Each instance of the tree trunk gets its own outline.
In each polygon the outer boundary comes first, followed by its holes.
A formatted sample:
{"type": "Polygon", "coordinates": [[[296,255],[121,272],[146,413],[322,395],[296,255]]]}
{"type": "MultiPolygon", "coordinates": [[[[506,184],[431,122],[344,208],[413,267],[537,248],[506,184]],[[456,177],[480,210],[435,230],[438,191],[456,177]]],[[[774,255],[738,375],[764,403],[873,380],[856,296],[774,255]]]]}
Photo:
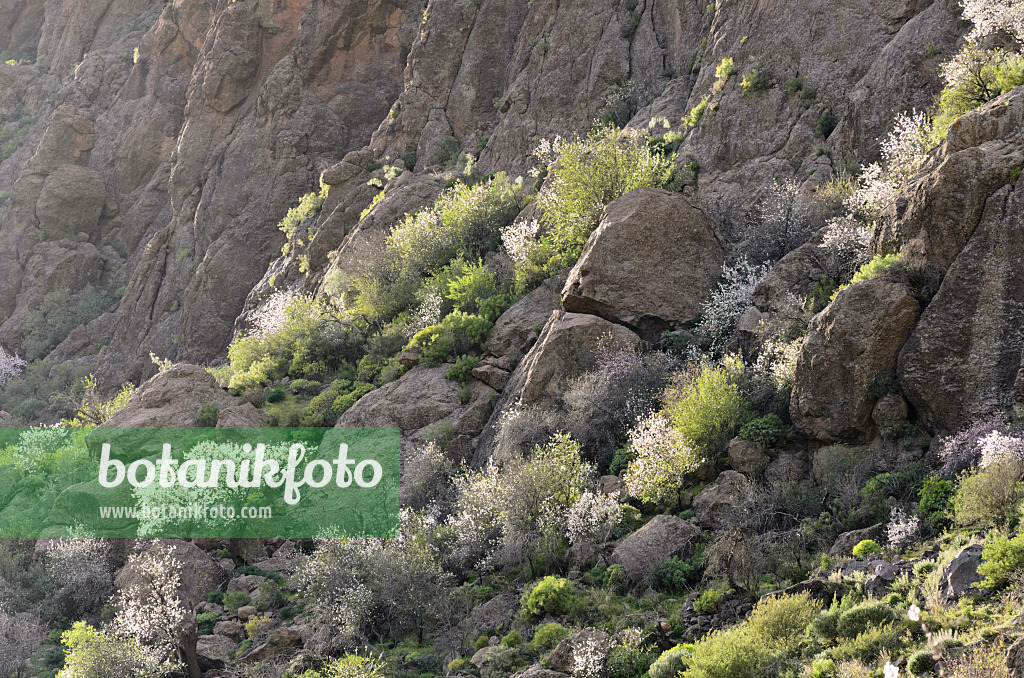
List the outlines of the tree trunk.
{"type": "Polygon", "coordinates": [[[198,664],[197,645],[198,634],[196,616],[194,611],[193,611],[179,641],[178,648],[178,654],[186,675],[190,678],[203,678],[198,664]]]}

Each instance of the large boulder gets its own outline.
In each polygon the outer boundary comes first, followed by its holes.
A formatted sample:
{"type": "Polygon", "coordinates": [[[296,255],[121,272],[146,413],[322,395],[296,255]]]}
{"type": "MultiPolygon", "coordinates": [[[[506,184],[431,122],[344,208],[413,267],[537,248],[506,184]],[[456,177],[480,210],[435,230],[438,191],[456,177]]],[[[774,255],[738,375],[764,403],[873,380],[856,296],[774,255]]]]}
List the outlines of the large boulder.
{"type": "Polygon", "coordinates": [[[894,372],[899,351],[909,336],[920,313],[919,304],[905,286],[878,278],[852,285],[841,291],[834,301],[812,320],[797,361],[790,409],[794,424],[799,431],[814,439],[825,441],[857,440],[868,438],[873,430],[871,415],[874,404],[868,394],[876,377],[894,372]]]}
{"type": "Polygon", "coordinates": [[[685,326],[697,316],[720,273],[724,257],[724,249],[715,223],[680,194],[658,189],[638,189],[612,202],[606,207],[598,227],[591,235],[578,262],[570,272],[562,294],[562,307],[569,312],[594,314],[629,327],[648,340],[657,339],[663,331],[685,326]]]}
{"type": "Polygon", "coordinates": [[[492,397],[496,392],[485,384],[474,380],[468,383],[472,395],[465,405],[460,399],[458,383],[446,378],[447,367],[429,367],[417,366],[397,380],[389,383],[363,397],[339,418],[337,426],[360,426],[397,427],[417,442],[423,441],[429,433],[431,425],[446,419],[451,421],[456,434],[476,436],[486,423],[491,413],[492,397]]]}
{"type": "Polygon", "coordinates": [[[703,489],[693,500],[693,508],[700,525],[705,529],[719,530],[728,526],[733,522],[735,512],[740,504],[744,501],[749,484],[746,478],[739,472],[732,470],[728,470],[721,473],[713,484],[703,489]]]}
{"type": "Polygon", "coordinates": [[[625,538],[615,549],[609,559],[611,563],[621,565],[629,578],[634,581],[645,581],[664,561],[673,556],[688,557],[693,553],[696,540],[701,535],[701,528],[692,521],[687,521],[673,515],[662,514],[655,517],[640,529],[625,538]]]}
{"type": "Polygon", "coordinates": [[[212,671],[224,669],[231,661],[238,648],[238,643],[224,635],[217,634],[201,636],[197,639],[196,652],[199,668],[204,671],[212,671]]]}
{"type": "Polygon", "coordinates": [[[215,378],[203,368],[195,365],[179,364],[154,376],[140,387],[125,406],[105,423],[104,427],[187,427],[195,425],[196,416],[201,408],[208,403],[216,403],[220,410],[219,426],[258,427],[263,425],[259,412],[250,404],[229,394],[220,388],[215,378]]]}
{"type": "Polygon", "coordinates": [[[303,643],[300,633],[292,628],[279,628],[274,631],[266,642],[256,647],[246,656],[245,661],[250,662],[261,662],[281,657],[286,657],[296,653],[303,643]]]}
{"type": "Polygon", "coordinates": [[[536,343],[513,373],[482,432],[472,461],[474,465],[484,465],[494,452],[499,424],[509,411],[522,407],[549,411],[560,408],[567,381],[588,371],[596,365],[594,349],[598,342],[606,341],[612,349],[635,349],[640,347],[642,339],[626,328],[593,315],[569,313],[557,310],[551,313],[536,343]]]}
{"type": "Polygon", "coordinates": [[[978,572],[978,568],[982,561],[983,546],[977,544],[965,548],[947,565],[942,574],[939,593],[943,604],[948,604],[957,600],[962,596],[974,590],[974,584],[984,579],[978,572]]]}
{"type": "Polygon", "coordinates": [[[550,407],[558,404],[566,381],[592,368],[595,364],[594,348],[600,341],[608,339],[612,346],[627,349],[639,347],[641,340],[636,334],[625,328],[593,315],[556,311],[551,316],[536,345],[521,363],[513,379],[519,387],[521,402],[529,406],[550,407]]]}
{"type": "Polygon", "coordinates": [[[1012,408],[1016,402],[1024,402],[1024,372],[1021,368],[1024,345],[1024,232],[1024,192],[1005,185],[988,198],[979,223],[964,248],[951,264],[937,293],[925,310],[899,357],[899,374],[901,385],[923,422],[943,432],[953,432],[992,412],[1012,408]]]}
{"type": "Polygon", "coordinates": [[[493,355],[520,358],[530,349],[540,334],[534,329],[543,328],[552,314],[560,305],[560,294],[565,282],[564,272],[547,280],[513,305],[498,318],[487,339],[487,351],[493,355]]]}

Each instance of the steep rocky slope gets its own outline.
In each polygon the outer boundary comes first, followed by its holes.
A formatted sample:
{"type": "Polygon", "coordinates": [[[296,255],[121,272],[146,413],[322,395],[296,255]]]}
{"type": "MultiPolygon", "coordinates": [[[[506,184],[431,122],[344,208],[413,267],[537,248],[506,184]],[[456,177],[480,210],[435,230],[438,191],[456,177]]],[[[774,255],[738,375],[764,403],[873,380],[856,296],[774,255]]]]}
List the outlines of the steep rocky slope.
{"type": "MultiPolygon", "coordinates": [[[[0,165],[0,191],[12,192],[2,217],[3,243],[0,342],[14,350],[22,347],[24,321],[47,293],[95,287],[113,292],[126,285],[117,308],[77,343],[88,348],[106,342],[96,363],[107,386],[151,375],[150,352],[177,360],[208,362],[223,352],[246,297],[285,241],[275,226],[290,206],[350,150],[362,149],[326,174],[331,191],[310,250],[308,290],[318,287],[331,262],[346,269],[346,238],[375,192],[364,187],[373,166],[405,158],[419,170],[443,168],[460,150],[478,156],[480,169],[524,173],[538,139],[576,132],[596,116],[642,127],[657,116],[674,120],[710,95],[713,109],[683,142],[680,162],[698,161],[702,204],[721,220],[739,219],[772,176],[818,181],[845,156],[870,160],[893,112],[927,104],[937,87],[934,54],[950,50],[963,29],[953,2],[856,2],[836,12],[826,3],[800,3],[784,8],[719,1],[711,12],[687,2],[611,6],[557,2],[370,3],[352,2],[66,2],[24,2],[2,15],[15,18],[0,36],[0,49],[39,55],[37,65],[0,66],[6,120],[34,120],[15,152],[0,165]],[[729,55],[742,73],[754,67],[769,71],[778,84],[798,75],[815,97],[788,96],[780,85],[759,98],[743,97],[735,86],[714,93],[715,65],[729,55]],[[814,138],[815,123],[830,111],[840,126],[825,142],[814,138]]],[[[274,265],[285,278],[305,278],[294,258],[274,265]]]]}

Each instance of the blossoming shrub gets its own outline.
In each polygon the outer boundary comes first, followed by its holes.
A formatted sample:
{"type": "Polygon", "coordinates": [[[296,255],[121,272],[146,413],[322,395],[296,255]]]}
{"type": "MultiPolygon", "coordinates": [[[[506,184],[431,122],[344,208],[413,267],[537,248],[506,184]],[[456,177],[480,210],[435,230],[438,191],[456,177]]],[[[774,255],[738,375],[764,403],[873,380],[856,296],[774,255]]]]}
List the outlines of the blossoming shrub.
{"type": "Polygon", "coordinates": [[[723,266],[721,280],[711,294],[703,306],[701,318],[696,324],[695,332],[714,354],[721,353],[741,316],[752,303],[754,289],[768,275],[769,266],[752,265],[743,258],[735,264],[723,266]]]}
{"type": "Polygon", "coordinates": [[[500,469],[493,463],[481,471],[469,474],[456,480],[457,495],[456,512],[449,522],[456,541],[454,559],[468,567],[483,565],[515,565],[525,562],[541,564],[564,547],[569,529],[568,523],[570,510],[593,483],[593,467],[582,459],[580,447],[568,434],[559,433],[545,446],[537,449],[527,458],[511,458],[500,469]]]}
{"type": "Polygon", "coordinates": [[[639,424],[631,433],[631,448],[636,455],[624,472],[624,482],[630,495],[644,501],[654,503],[669,503],[677,499],[686,474],[697,469],[701,460],[690,439],[683,432],[672,426],[668,418],[660,413],[655,413],[639,424]]]}

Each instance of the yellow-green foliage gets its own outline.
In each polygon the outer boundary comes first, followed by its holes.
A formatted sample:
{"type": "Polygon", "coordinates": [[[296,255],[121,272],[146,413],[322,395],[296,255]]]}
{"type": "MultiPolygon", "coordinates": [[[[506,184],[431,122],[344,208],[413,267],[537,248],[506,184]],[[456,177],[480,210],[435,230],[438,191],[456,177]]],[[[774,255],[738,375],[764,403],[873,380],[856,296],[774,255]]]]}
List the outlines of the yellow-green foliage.
{"type": "Polygon", "coordinates": [[[774,658],[773,653],[755,636],[743,627],[712,633],[696,644],[693,654],[687,661],[687,668],[680,674],[680,678],[767,678],[774,658]]]}
{"type": "Polygon", "coordinates": [[[325,370],[325,361],[330,361],[333,357],[324,335],[331,314],[326,302],[300,297],[291,301],[286,308],[284,322],[272,332],[238,338],[232,343],[228,350],[230,369],[219,373],[221,379],[227,379],[227,387],[240,390],[263,385],[269,380],[281,378],[289,374],[296,377],[321,377],[325,370]]]}
{"type": "Polygon", "coordinates": [[[536,630],[530,643],[533,650],[537,652],[542,652],[553,649],[561,640],[568,636],[568,630],[563,626],[555,621],[541,626],[536,630]]]}
{"type": "Polygon", "coordinates": [[[801,640],[807,627],[817,616],[822,607],[805,592],[794,595],[785,594],[763,599],[756,604],[748,619],[749,631],[764,643],[766,647],[776,650],[790,650],[801,640]]]}
{"type": "Polygon", "coordinates": [[[665,413],[673,426],[692,442],[697,450],[704,455],[715,455],[728,439],[742,423],[747,414],[748,408],[728,366],[703,363],[690,366],[676,377],[675,383],[665,391],[665,413]]]}
{"type": "Polygon", "coordinates": [[[97,384],[94,376],[90,374],[82,382],[82,396],[78,402],[78,409],[75,415],[69,420],[62,420],[61,425],[74,427],[83,426],[98,426],[104,423],[125,406],[137,390],[134,384],[129,383],[123,384],[117,394],[106,400],[102,399],[97,393],[97,384]]]}
{"type": "Polygon", "coordinates": [[[713,88],[717,91],[721,91],[730,77],[732,76],[735,71],[734,59],[731,57],[726,57],[717,65],[715,72],[716,81],[713,88]]]}
{"type": "Polygon", "coordinates": [[[702,118],[708,105],[709,96],[705,96],[699,103],[695,105],[687,115],[683,119],[684,124],[690,128],[696,127],[702,118]]]}
{"type": "Polygon", "coordinates": [[[880,255],[876,256],[870,261],[862,266],[854,275],[851,280],[851,283],[855,283],[873,279],[882,275],[899,261],[899,254],[891,254],[889,255],[880,255]]]}
{"type": "Polygon", "coordinates": [[[1022,464],[1015,460],[1008,460],[1001,463],[994,463],[984,467],[962,473],[959,479],[959,486],[953,498],[954,520],[961,525],[975,525],[1002,526],[1007,524],[1015,513],[1022,494],[1022,486],[1020,482],[1022,471],[1022,464]]]}
{"type": "Polygon", "coordinates": [[[524,594],[521,601],[524,611],[533,616],[539,616],[545,614],[558,615],[566,612],[573,593],[573,587],[570,581],[561,577],[547,576],[542,579],[532,588],[524,594]]]}
{"type": "Polygon", "coordinates": [[[321,182],[321,189],[317,192],[312,192],[303,196],[295,207],[290,208],[283,220],[279,223],[279,228],[290,240],[294,235],[299,224],[304,220],[314,216],[319,212],[326,198],[329,187],[321,182]]]}
{"type": "Polygon", "coordinates": [[[1024,534],[1020,534],[1012,538],[1001,535],[996,535],[990,538],[984,546],[982,557],[983,561],[978,567],[978,573],[986,578],[981,582],[981,586],[997,589],[1004,587],[1009,581],[1011,576],[1024,570],[1024,534]]]}
{"type": "Polygon", "coordinates": [[[422,358],[426,364],[438,364],[448,359],[479,349],[494,324],[478,316],[455,311],[444,318],[440,324],[427,327],[414,335],[408,346],[422,350],[422,358]]]}
{"type": "Polygon", "coordinates": [[[601,211],[611,201],[634,190],[645,187],[660,187],[670,179],[673,168],[672,160],[651,150],[643,137],[611,126],[597,128],[583,138],[560,144],[558,157],[548,168],[549,182],[538,198],[538,203],[544,210],[542,222],[548,231],[546,238],[556,251],[567,255],[570,261],[578,257],[591,232],[596,228],[601,211]]]}
{"type": "Polygon", "coordinates": [[[273,623],[272,619],[268,616],[263,615],[259,616],[253,616],[248,619],[245,624],[245,627],[248,638],[253,639],[273,623]]]}

